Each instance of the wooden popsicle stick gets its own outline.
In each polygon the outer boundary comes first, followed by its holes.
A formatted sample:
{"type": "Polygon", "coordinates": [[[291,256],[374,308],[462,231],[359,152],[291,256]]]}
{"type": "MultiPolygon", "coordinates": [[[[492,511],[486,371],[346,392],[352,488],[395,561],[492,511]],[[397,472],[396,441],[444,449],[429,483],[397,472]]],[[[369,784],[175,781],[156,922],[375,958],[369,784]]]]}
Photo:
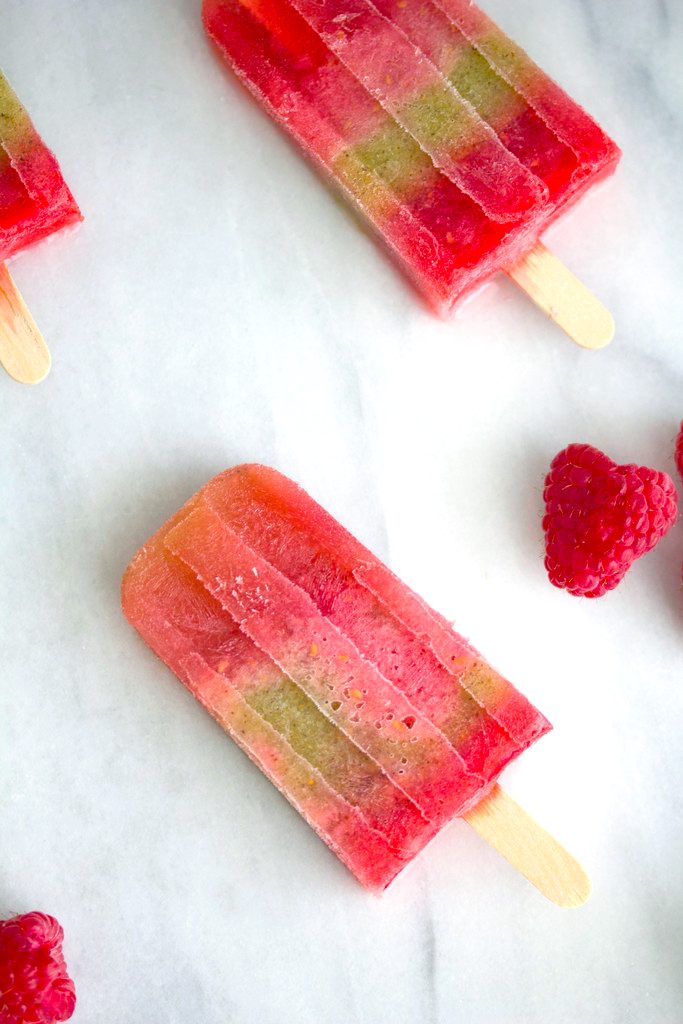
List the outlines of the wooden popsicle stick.
{"type": "Polygon", "coordinates": [[[520,261],[506,268],[506,273],[526,294],[529,298],[567,333],[580,346],[590,349],[599,349],[609,344],[615,334],[615,324],[611,314],[597,297],[553,254],[539,241],[532,251],[520,261]]]}
{"type": "Polygon", "coordinates": [[[567,908],[581,906],[590,896],[591,883],[584,869],[559,843],[536,822],[503,790],[496,784],[488,796],[464,816],[469,825],[532,883],[541,893],[558,906],[567,908]]]}
{"type": "Polygon", "coordinates": [[[0,263],[0,361],[7,372],[14,380],[26,384],[36,384],[43,380],[49,372],[51,365],[51,356],[43,337],[5,265],[0,263]]]}

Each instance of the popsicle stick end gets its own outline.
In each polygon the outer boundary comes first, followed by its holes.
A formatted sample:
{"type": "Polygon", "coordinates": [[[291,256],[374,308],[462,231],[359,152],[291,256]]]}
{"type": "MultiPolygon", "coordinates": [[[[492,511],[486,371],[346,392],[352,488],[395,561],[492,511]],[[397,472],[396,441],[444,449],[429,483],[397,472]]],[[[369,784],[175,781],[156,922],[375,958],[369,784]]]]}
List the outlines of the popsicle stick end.
{"type": "Polygon", "coordinates": [[[594,350],[602,349],[611,342],[615,333],[615,324],[611,313],[603,304],[562,262],[539,241],[532,251],[518,262],[506,268],[506,273],[525,294],[581,347],[594,350]]]}
{"type": "Polygon", "coordinates": [[[519,871],[550,901],[562,908],[576,908],[584,904],[591,894],[591,882],[583,867],[546,831],[503,790],[497,784],[488,796],[464,816],[468,824],[519,871]]]}

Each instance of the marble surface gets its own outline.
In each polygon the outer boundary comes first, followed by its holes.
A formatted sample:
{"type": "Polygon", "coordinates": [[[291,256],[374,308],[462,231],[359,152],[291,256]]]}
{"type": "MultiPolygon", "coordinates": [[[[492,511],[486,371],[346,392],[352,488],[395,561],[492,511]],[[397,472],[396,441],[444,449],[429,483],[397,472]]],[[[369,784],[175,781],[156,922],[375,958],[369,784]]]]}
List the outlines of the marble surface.
{"type": "Polygon", "coordinates": [[[87,219],[80,230],[19,258],[13,271],[52,347],[55,368],[45,385],[29,390],[0,379],[1,453],[0,912],[46,909],[62,919],[80,1000],[74,1021],[92,1024],[385,1024],[675,1024],[683,1011],[682,757],[683,523],[608,598],[582,603],[549,586],[542,567],[542,480],[552,455],[571,440],[595,443],[621,461],[640,461],[673,472],[672,443],[683,412],[681,163],[683,159],[683,8],[674,0],[555,0],[490,0],[489,10],[617,137],[625,156],[617,177],[551,233],[551,245],[612,306],[619,328],[613,347],[595,355],[577,350],[501,278],[479,294],[448,324],[432,318],[365,232],[219,65],[202,36],[196,0],[0,0],[0,61],[60,160],[87,219]],[[244,459],[269,462],[297,479],[464,632],[545,711],[556,729],[505,774],[507,788],[584,860],[595,882],[592,900],[580,911],[562,912],[548,904],[461,823],[453,823],[381,901],[368,896],[132,632],[119,613],[118,588],[124,565],[147,535],[212,473],[244,459]]]}

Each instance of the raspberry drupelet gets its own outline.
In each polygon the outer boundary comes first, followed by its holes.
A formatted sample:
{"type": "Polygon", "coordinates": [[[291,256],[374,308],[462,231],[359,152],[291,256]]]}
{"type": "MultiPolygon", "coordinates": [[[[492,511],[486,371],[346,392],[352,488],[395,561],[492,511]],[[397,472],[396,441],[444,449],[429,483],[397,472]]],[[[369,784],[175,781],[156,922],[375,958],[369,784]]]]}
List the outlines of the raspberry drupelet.
{"type": "Polygon", "coordinates": [[[545,481],[544,497],[546,508],[543,524],[546,540],[545,564],[551,583],[577,596],[598,597],[617,586],[634,561],[654,547],[674,523],[677,513],[677,497],[673,481],[666,473],[633,464],[618,465],[596,448],[582,444],[571,444],[555,456],[545,481]]]}

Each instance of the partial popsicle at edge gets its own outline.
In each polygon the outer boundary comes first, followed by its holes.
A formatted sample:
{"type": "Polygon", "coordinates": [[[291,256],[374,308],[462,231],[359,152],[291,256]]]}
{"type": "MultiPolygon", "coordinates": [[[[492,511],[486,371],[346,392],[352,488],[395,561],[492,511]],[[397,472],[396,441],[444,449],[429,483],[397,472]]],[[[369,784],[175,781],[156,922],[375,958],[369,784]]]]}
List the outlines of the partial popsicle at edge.
{"type": "MultiPolygon", "coordinates": [[[[244,83],[370,220],[434,310],[445,316],[462,297],[498,271],[517,266],[532,253],[542,232],[563,211],[616,166],[620,151],[596,123],[511,42],[509,53],[503,44],[507,37],[470,4],[440,4],[426,0],[238,0],[204,0],[204,19],[207,30],[244,83]]],[[[553,295],[556,276],[528,290],[520,274],[513,277],[546,312],[573,302],[564,280],[560,297],[553,295]]],[[[578,342],[592,348],[604,343],[604,324],[598,300],[587,305],[578,342]],[[592,309],[599,318],[595,328],[584,328],[592,309]]],[[[576,320],[558,315],[557,321],[570,333],[576,320]]]]}
{"type": "Polygon", "coordinates": [[[50,370],[50,356],[46,344],[4,263],[28,247],[59,231],[80,222],[81,214],[64,180],[54,155],[45,147],[26,111],[0,71],[0,362],[14,379],[22,383],[38,383],[50,370]]]}
{"type": "Polygon", "coordinates": [[[211,480],[143,546],[131,563],[123,580],[123,611],[142,636],[266,774],[367,888],[381,892],[451,818],[470,814],[490,792],[503,767],[551,727],[542,715],[437,615],[301,489],[277,472],[262,466],[239,466],[211,480]]]}

